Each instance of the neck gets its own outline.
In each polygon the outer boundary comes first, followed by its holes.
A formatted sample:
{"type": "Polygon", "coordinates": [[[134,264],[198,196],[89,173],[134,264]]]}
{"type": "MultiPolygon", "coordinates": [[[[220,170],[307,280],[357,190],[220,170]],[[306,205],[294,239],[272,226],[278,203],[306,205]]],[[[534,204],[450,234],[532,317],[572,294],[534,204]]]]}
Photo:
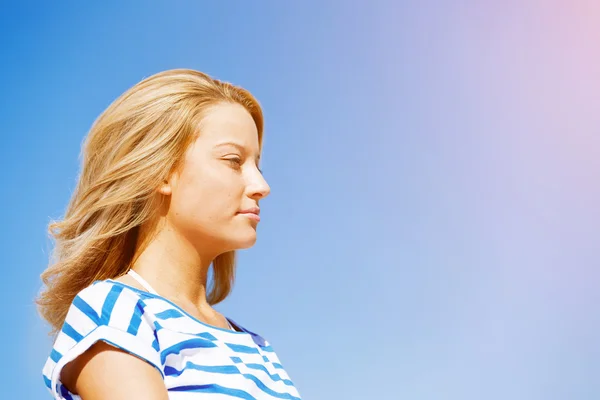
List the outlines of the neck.
{"type": "Polygon", "coordinates": [[[206,289],[207,283],[208,270],[216,255],[202,254],[183,236],[163,222],[163,227],[150,235],[141,229],[140,238],[132,266],[133,270],[140,274],[155,290],[163,296],[172,299],[178,299],[195,305],[200,308],[208,306],[206,289]]]}

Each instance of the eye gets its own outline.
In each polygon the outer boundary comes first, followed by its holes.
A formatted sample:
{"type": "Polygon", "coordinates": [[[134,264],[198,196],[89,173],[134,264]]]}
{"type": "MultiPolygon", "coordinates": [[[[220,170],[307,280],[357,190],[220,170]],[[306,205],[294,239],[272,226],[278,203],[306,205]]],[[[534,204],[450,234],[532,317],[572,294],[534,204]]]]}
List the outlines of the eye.
{"type": "Polygon", "coordinates": [[[241,158],[237,157],[234,157],[226,159],[231,165],[233,167],[237,169],[238,168],[241,166],[241,158]]]}

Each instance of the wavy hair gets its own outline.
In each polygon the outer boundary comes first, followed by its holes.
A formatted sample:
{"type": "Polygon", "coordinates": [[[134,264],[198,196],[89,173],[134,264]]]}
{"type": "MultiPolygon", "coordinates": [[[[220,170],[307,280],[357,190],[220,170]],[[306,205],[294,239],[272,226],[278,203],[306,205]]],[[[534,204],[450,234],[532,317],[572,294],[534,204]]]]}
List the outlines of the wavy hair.
{"type": "MultiPolygon", "coordinates": [[[[207,109],[216,104],[226,102],[240,104],[250,113],[257,127],[260,148],[262,148],[263,116],[259,103],[247,90],[212,78],[205,74],[194,70],[179,69],[161,72],[143,80],[118,97],[95,121],[83,145],[81,173],[63,219],[49,224],[49,232],[54,241],[54,247],[49,266],[41,275],[45,288],[36,300],[40,314],[52,326],[54,335],[61,329],[70,305],[77,293],[97,280],[114,278],[126,273],[134,259],[141,224],[151,220],[157,207],[156,190],[169,175],[178,168],[188,147],[199,134],[198,127],[207,109]]],[[[225,299],[232,290],[235,272],[235,251],[218,255],[212,264],[212,279],[207,297],[209,304],[215,304],[225,299]]]]}

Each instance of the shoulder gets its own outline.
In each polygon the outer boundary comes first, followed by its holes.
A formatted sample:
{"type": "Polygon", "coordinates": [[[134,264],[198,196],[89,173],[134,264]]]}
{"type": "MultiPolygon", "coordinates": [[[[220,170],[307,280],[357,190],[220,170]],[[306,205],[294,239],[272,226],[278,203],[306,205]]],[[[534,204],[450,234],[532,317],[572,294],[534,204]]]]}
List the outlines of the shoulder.
{"type": "Polygon", "coordinates": [[[94,341],[103,340],[114,345],[127,343],[130,347],[138,345],[142,342],[152,342],[154,338],[154,315],[146,312],[146,303],[147,297],[145,293],[117,282],[107,280],[105,281],[97,281],[77,294],[73,300],[66,317],[62,328],[55,343],[55,347],[79,345],[83,341],[94,341]]]}
{"type": "Polygon", "coordinates": [[[74,301],[80,299],[88,302],[95,307],[99,307],[98,303],[102,303],[102,306],[107,301],[112,304],[122,297],[124,299],[133,299],[138,300],[147,298],[149,294],[131,286],[115,280],[103,280],[101,281],[96,281],[89,286],[80,291],[75,298],[74,301]]]}
{"type": "Polygon", "coordinates": [[[142,292],[117,282],[108,281],[97,281],[79,292],[73,300],[69,308],[62,328],[56,340],[60,339],[61,334],[65,334],[77,342],[83,337],[100,328],[105,330],[110,328],[126,332],[139,325],[142,321],[142,316],[148,320],[149,315],[145,315],[146,298],[142,292]]]}
{"type": "Polygon", "coordinates": [[[73,300],[67,314],[63,325],[57,336],[44,368],[47,386],[52,390],[57,390],[57,385],[60,381],[60,371],[68,363],[84,353],[96,343],[101,341],[145,360],[160,370],[160,360],[155,334],[154,314],[145,312],[147,296],[143,292],[114,281],[97,281],[77,294],[73,300]]]}

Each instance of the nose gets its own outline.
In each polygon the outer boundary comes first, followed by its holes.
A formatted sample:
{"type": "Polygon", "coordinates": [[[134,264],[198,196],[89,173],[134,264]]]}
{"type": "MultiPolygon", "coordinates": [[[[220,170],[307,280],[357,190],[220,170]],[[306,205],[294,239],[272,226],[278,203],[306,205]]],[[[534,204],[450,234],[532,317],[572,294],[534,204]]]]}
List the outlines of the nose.
{"type": "Polygon", "coordinates": [[[262,199],[266,197],[270,194],[270,187],[263,176],[259,172],[253,176],[252,181],[248,184],[247,189],[248,196],[252,198],[257,201],[262,199]]]}

